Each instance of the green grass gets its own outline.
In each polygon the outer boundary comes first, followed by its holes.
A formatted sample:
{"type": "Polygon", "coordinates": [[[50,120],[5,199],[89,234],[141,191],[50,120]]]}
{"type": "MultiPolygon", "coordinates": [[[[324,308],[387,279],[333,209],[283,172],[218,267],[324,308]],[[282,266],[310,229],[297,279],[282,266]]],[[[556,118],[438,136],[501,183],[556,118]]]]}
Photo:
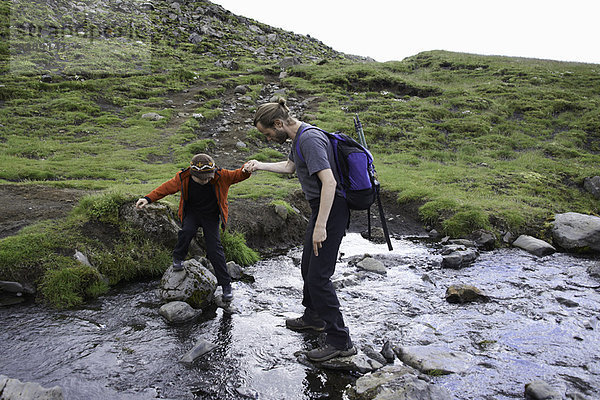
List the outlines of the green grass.
{"type": "Polygon", "coordinates": [[[226,261],[233,261],[242,266],[246,266],[254,264],[260,260],[260,257],[258,253],[247,246],[245,239],[242,233],[236,232],[232,233],[228,231],[224,231],[221,236],[221,240],[225,251],[226,261]]]}
{"type": "Polygon", "coordinates": [[[58,308],[66,308],[80,305],[85,301],[105,293],[109,287],[120,283],[160,276],[171,262],[171,250],[151,241],[140,232],[118,218],[118,210],[124,204],[133,204],[133,197],[117,193],[110,192],[102,195],[85,197],[66,219],[58,221],[45,221],[24,228],[16,235],[0,240],[0,279],[27,283],[39,288],[42,300],[58,308]],[[80,264],[73,256],[76,250],[86,254],[94,268],[80,264]],[[105,236],[95,234],[96,231],[107,232],[105,236]],[[111,240],[105,241],[108,236],[111,240]]]}

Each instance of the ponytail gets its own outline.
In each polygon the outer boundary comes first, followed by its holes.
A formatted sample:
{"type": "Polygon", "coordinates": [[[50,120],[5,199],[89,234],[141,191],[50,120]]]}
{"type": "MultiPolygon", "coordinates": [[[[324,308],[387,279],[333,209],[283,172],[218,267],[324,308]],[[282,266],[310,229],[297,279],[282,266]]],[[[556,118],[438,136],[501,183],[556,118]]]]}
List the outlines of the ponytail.
{"type": "Polygon", "coordinates": [[[273,127],[275,120],[279,119],[285,122],[289,122],[290,118],[291,118],[289,109],[284,98],[279,98],[278,102],[272,102],[263,104],[259,106],[256,112],[254,119],[254,127],[260,122],[263,127],[268,128],[273,127]]]}

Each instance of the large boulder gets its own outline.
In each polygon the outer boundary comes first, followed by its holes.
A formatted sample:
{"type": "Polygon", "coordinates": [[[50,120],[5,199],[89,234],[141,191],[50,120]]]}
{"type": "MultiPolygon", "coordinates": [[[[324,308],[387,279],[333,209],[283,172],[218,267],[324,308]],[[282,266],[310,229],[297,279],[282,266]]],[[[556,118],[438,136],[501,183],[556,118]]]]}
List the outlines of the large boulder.
{"type": "Polygon", "coordinates": [[[556,249],[551,245],[540,239],[535,238],[531,236],[525,235],[521,235],[511,244],[514,246],[522,249],[526,251],[539,257],[541,257],[555,253],[556,249]]]}
{"type": "Polygon", "coordinates": [[[578,252],[586,252],[591,251],[600,252],[600,217],[571,212],[567,213],[555,215],[555,219],[552,231],[554,243],[561,248],[567,251],[578,252]]]}
{"type": "Polygon", "coordinates": [[[433,345],[425,346],[408,346],[398,347],[394,349],[399,359],[404,363],[422,372],[429,374],[448,374],[464,372],[471,366],[472,356],[466,353],[457,351],[452,351],[444,347],[433,345]]]}
{"type": "Polygon", "coordinates": [[[123,205],[120,210],[120,215],[125,221],[130,223],[136,228],[143,232],[154,240],[158,241],[168,247],[174,247],[177,241],[178,232],[180,228],[176,222],[176,214],[167,206],[160,203],[152,203],[139,210],[132,204],[123,205]]]}
{"type": "Polygon", "coordinates": [[[63,400],[64,398],[62,390],[58,385],[51,388],[44,388],[37,383],[29,382],[22,382],[16,379],[9,378],[3,375],[0,375],[0,399],[15,400],[63,400]]]}
{"type": "MultiPolygon", "coordinates": [[[[128,222],[145,234],[154,241],[163,245],[168,248],[172,248],[176,245],[180,228],[178,221],[178,217],[174,211],[166,205],[161,203],[151,203],[141,209],[136,208],[133,204],[125,204],[120,209],[120,214],[121,218],[128,222]]],[[[190,245],[189,253],[194,257],[200,256],[204,253],[196,241],[197,240],[193,240],[190,245]]]]}
{"type": "Polygon", "coordinates": [[[420,400],[450,400],[454,398],[448,390],[430,383],[420,378],[413,369],[405,366],[390,365],[379,370],[365,375],[357,379],[353,387],[348,390],[348,394],[351,399],[362,400],[389,399],[420,400]]]}
{"type": "Polygon", "coordinates": [[[178,301],[182,301],[186,302],[196,309],[202,309],[210,306],[213,302],[213,296],[217,286],[217,279],[205,266],[195,259],[192,259],[184,262],[184,269],[181,271],[174,271],[172,267],[169,267],[162,277],[159,290],[159,294],[162,300],[167,302],[178,301]]]}

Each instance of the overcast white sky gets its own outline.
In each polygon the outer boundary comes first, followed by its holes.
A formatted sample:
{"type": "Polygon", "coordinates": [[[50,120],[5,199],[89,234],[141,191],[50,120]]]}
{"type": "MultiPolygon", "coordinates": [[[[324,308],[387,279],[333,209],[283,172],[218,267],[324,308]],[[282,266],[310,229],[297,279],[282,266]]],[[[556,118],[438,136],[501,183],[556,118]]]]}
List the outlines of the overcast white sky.
{"type": "Polygon", "coordinates": [[[445,50],[480,54],[513,56],[593,63],[600,63],[600,21],[600,0],[317,0],[210,0],[235,14],[242,15],[270,25],[300,34],[310,35],[336,50],[352,54],[371,57],[378,61],[400,60],[426,50],[445,50]]]}

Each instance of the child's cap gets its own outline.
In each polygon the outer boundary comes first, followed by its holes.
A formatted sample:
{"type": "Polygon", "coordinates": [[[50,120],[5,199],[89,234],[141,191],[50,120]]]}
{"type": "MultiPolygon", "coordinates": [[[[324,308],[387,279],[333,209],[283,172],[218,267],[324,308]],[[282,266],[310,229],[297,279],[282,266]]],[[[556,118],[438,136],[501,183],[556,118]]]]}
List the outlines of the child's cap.
{"type": "Polygon", "coordinates": [[[213,175],[215,170],[217,169],[216,165],[214,161],[210,156],[206,154],[201,153],[194,156],[191,161],[191,174],[199,178],[205,178],[213,175]]]}

